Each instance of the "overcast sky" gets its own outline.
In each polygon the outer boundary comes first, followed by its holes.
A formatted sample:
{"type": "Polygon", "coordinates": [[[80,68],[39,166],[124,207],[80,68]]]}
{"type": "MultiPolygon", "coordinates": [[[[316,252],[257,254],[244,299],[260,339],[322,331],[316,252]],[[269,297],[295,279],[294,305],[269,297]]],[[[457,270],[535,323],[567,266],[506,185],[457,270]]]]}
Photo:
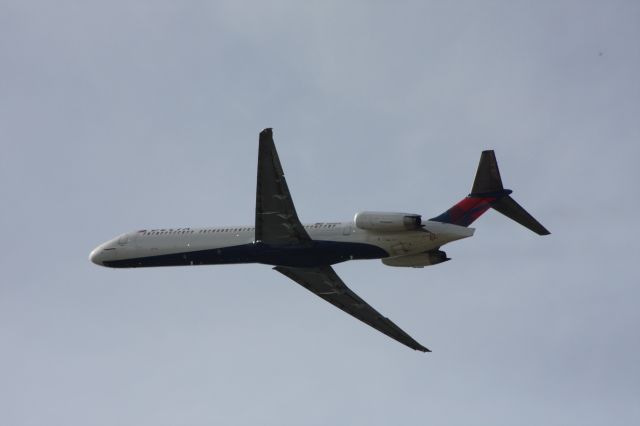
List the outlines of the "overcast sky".
{"type": "Polygon", "coordinates": [[[487,425],[628,425],[640,423],[640,293],[638,212],[640,207],[640,3],[636,1],[446,2],[24,1],[0,0],[0,353],[0,425],[387,425],[392,424],[487,425]],[[124,270],[103,269],[87,261],[90,249],[122,232],[143,228],[253,224],[258,131],[270,126],[302,222],[350,220],[358,210],[404,211],[436,216],[469,192],[482,149],[495,149],[506,188],[553,233],[541,238],[492,211],[477,221],[475,237],[444,247],[452,262],[423,269],[388,268],[376,260],[339,264],[335,269],[352,289],[432,351],[428,354],[412,351],[343,313],[264,265],[124,270]]]}

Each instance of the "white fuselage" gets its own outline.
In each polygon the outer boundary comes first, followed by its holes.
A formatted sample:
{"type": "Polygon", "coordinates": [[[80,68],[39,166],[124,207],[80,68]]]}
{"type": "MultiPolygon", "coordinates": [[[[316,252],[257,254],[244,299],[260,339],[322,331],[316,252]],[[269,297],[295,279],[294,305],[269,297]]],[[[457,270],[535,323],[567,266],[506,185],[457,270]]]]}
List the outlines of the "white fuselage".
{"type": "MultiPolygon", "coordinates": [[[[249,249],[256,244],[254,228],[249,226],[228,226],[226,227],[194,228],[171,228],[134,231],[119,236],[102,244],[91,252],[90,259],[95,263],[106,266],[117,266],[113,262],[150,258],[167,259],[171,256],[181,255],[186,260],[190,253],[221,253],[231,248],[237,248],[237,254],[230,258],[203,261],[194,259],[180,264],[249,263],[256,262],[274,264],[278,262],[256,260],[253,256],[242,256],[242,248],[249,249]]],[[[303,225],[313,242],[333,244],[337,247],[356,247],[355,251],[344,260],[368,258],[381,258],[414,255],[432,250],[452,241],[472,236],[475,229],[455,225],[431,221],[423,222],[424,230],[419,230],[392,232],[379,232],[360,229],[352,222],[325,222],[303,225]],[[359,247],[377,248],[379,251],[367,251],[366,255],[360,255],[359,247]]],[[[177,263],[129,264],[125,262],[118,266],[124,267],[176,265],[177,263]]]]}

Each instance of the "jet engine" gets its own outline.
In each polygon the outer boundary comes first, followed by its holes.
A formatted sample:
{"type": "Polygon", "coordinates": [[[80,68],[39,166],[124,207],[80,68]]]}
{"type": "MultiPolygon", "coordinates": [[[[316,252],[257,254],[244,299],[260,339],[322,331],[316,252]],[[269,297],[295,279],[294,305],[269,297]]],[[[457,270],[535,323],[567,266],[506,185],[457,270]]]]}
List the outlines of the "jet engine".
{"type": "Polygon", "coordinates": [[[423,253],[385,258],[381,259],[382,263],[388,266],[423,268],[423,267],[438,264],[450,260],[447,256],[445,252],[438,250],[432,250],[423,253]]]}
{"type": "Polygon", "coordinates": [[[420,215],[416,214],[403,213],[385,212],[360,212],[355,215],[354,221],[357,228],[367,230],[385,232],[393,232],[411,230],[417,230],[421,228],[422,224],[420,215]]]}

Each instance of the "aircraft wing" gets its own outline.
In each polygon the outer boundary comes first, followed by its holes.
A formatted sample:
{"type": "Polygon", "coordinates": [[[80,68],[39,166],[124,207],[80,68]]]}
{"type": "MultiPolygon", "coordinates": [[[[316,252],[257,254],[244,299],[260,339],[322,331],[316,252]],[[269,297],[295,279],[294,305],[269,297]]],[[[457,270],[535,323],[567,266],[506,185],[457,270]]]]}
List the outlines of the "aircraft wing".
{"type": "Polygon", "coordinates": [[[307,268],[276,266],[274,269],[288,277],[335,306],[399,342],[413,349],[424,352],[431,352],[421,345],[391,321],[382,315],[346,286],[331,266],[307,268]]]}
{"type": "Polygon", "coordinates": [[[311,239],[299,220],[289,191],[273,140],[271,127],[260,132],[259,141],[256,200],[255,240],[271,244],[293,244],[312,240],[311,239]]]}

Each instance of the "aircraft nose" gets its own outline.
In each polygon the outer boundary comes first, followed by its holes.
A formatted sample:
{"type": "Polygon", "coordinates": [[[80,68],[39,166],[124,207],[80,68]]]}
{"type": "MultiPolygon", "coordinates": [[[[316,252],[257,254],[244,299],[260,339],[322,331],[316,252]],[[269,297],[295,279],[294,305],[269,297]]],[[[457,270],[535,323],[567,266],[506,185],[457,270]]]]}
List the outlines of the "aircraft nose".
{"type": "Polygon", "coordinates": [[[102,248],[101,247],[97,247],[90,253],[89,260],[95,264],[102,266],[103,266],[101,252],[102,252],[102,248]]]}

